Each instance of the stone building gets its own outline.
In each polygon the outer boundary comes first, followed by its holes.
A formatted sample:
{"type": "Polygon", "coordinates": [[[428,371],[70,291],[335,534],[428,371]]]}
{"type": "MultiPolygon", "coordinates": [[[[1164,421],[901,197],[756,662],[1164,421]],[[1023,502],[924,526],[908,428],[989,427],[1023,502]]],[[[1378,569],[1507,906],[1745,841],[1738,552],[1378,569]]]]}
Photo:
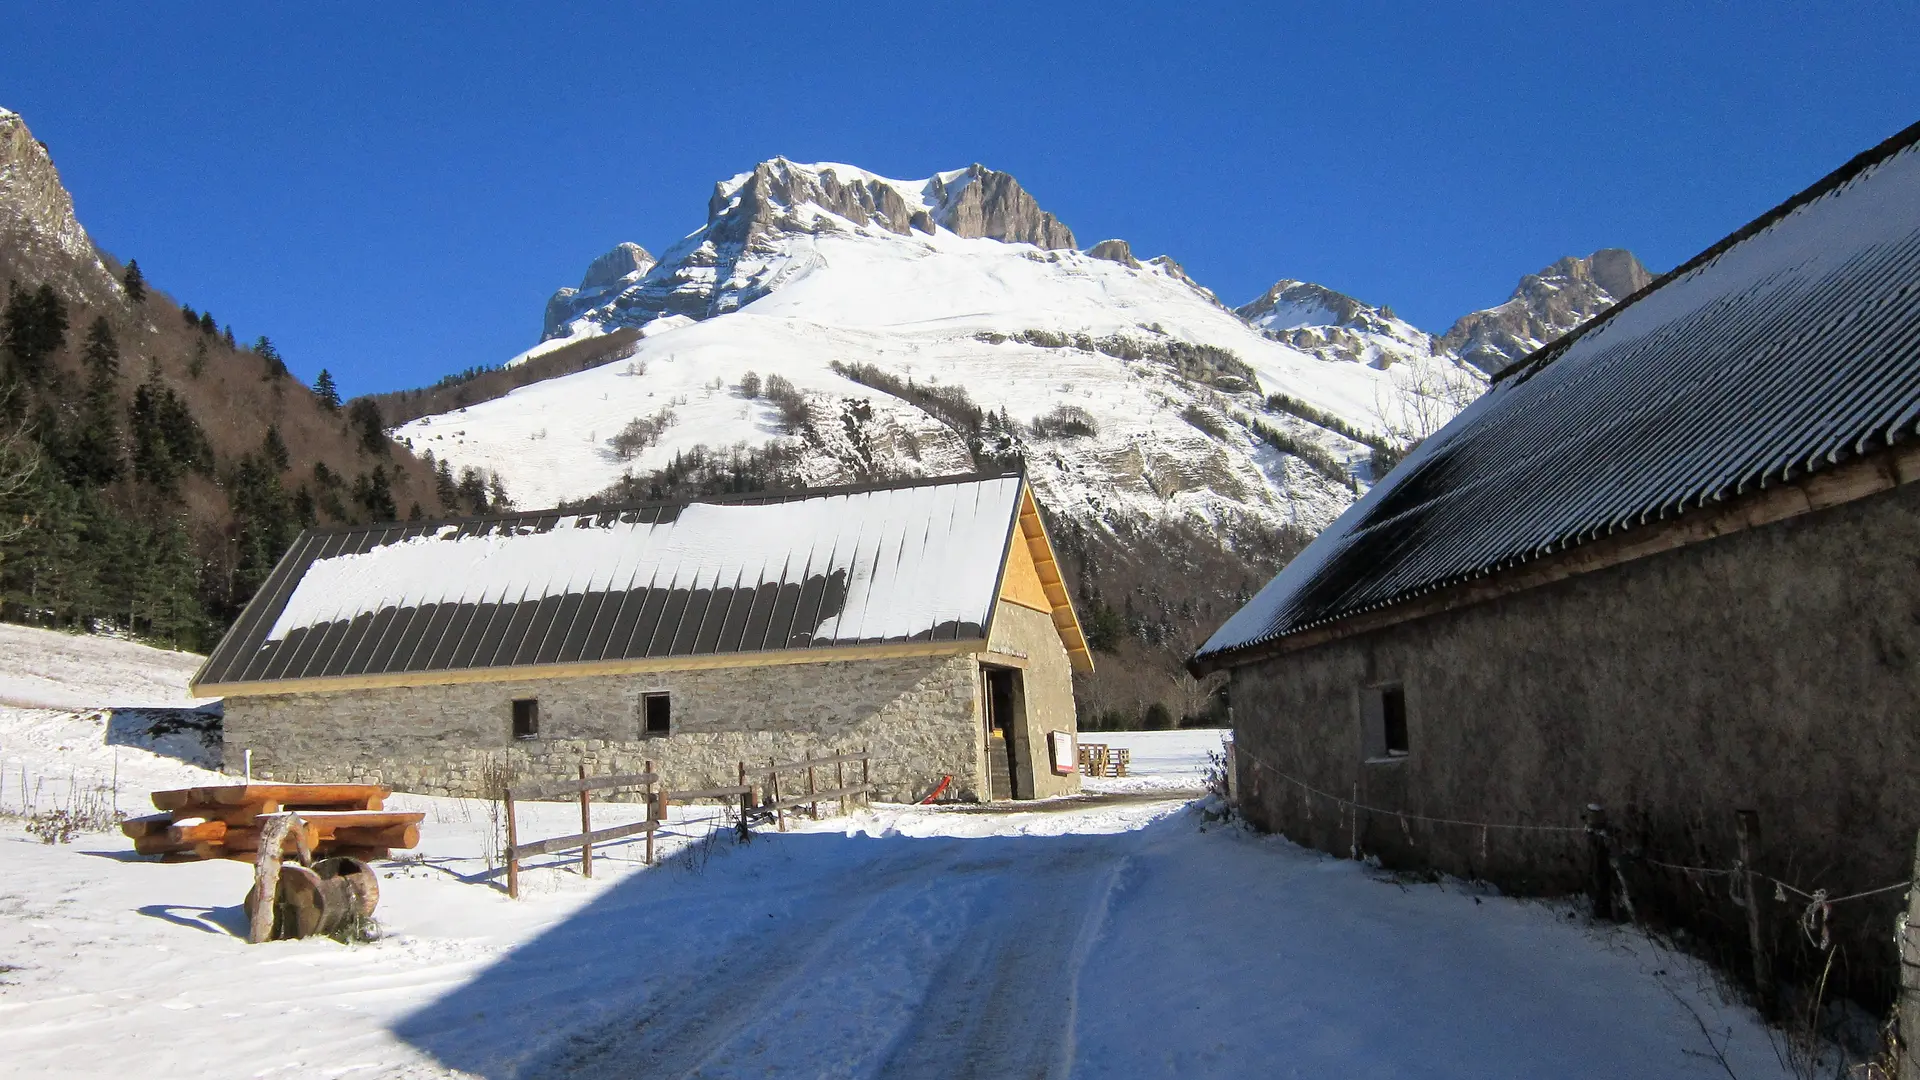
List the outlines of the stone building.
{"type": "Polygon", "coordinates": [[[1020,475],[958,477],[581,512],[539,511],[465,520],[311,529],[295,543],[194,680],[195,694],[225,697],[225,768],[237,772],[250,750],[254,775],[289,781],[376,781],[419,793],[477,795],[502,768],[518,779],[634,771],[650,759],[676,789],[736,784],[736,764],[869,748],[882,799],[922,798],[948,776],[947,798],[1039,798],[1078,790],[1072,675],[1093,665],[1026,479],[1020,475]]]}
{"type": "MultiPolygon", "coordinates": [[[[1738,857],[1736,811],[1754,811],[1759,829],[1750,866],[1805,891],[1839,896],[1908,879],[1920,820],[1920,361],[1920,124],[1868,152],[1571,333],[1497,374],[1487,394],[1421,445],[1213,635],[1189,662],[1195,674],[1229,671],[1238,792],[1248,819],[1311,846],[1548,893],[1590,889],[1589,804],[1606,812],[1624,890],[1638,910],[1718,935],[1731,956],[1746,953],[1746,915],[1728,899],[1725,873],[1738,857]]],[[[1897,890],[1835,909],[1836,977],[1865,990],[1887,990],[1897,890]]],[[[1804,903],[1781,902],[1765,888],[1763,942],[1793,960],[1804,903]]]]}

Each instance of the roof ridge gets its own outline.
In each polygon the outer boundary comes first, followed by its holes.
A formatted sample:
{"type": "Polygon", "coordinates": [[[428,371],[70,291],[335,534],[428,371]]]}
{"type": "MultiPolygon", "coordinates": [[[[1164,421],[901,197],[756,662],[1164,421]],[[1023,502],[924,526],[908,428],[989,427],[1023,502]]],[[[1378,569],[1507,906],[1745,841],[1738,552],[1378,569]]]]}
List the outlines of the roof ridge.
{"type": "Polygon", "coordinates": [[[1794,212],[1846,184],[1870,168],[1920,143],[1920,121],[1915,122],[1853,157],[1805,189],[1767,211],[1673,269],[1661,275],[1591,319],[1492,374],[1491,383],[1498,384],[1512,377],[1528,377],[1560,356],[1578,339],[1605,323],[1646,296],[1715,259],[1794,212]]]}
{"type": "Polygon", "coordinates": [[[441,526],[520,521],[530,519],[601,516],[645,510],[684,508],[698,504],[729,505],[790,502],[825,497],[1025,477],[1024,468],[993,472],[978,472],[837,485],[769,490],[674,499],[611,503],[603,506],[551,507],[458,517],[424,518],[414,521],[393,521],[338,524],[305,528],[301,536],[334,535],[399,528],[427,529],[441,526]]]}

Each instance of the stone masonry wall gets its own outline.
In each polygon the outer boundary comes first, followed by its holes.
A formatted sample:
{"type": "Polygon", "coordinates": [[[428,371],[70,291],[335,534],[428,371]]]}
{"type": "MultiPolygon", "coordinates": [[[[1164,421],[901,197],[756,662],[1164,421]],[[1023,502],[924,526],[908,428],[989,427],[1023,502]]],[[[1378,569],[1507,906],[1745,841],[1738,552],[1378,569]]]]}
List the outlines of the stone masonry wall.
{"type": "MultiPolygon", "coordinates": [[[[1904,880],[1911,870],[1920,801],[1920,483],[1485,602],[1234,669],[1230,688],[1242,807],[1254,824],[1333,853],[1357,847],[1393,866],[1429,868],[1531,893],[1583,891],[1590,875],[1587,836],[1422,823],[1392,810],[1456,820],[1577,827],[1589,802],[1604,804],[1623,850],[1670,863],[1725,868],[1736,859],[1735,810],[1757,811],[1760,835],[1753,862],[1762,871],[1841,895],[1904,880]],[[1403,687],[1410,752],[1403,759],[1369,760],[1363,740],[1363,694],[1386,683],[1403,687]],[[1302,784],[1389,812],[1354,814],[1304,790],[1302,784]]],[[[1643,916],[1656,904],[1699,929],[1732,928],[1735,950],[1745,950],[1745,914],[1673,875],[1628,859],[1625,870],[1643,916]]],[[[1896,891],[1834,908],[1853,971],[1832,973],[1857,988],[1891,972],[1896,891]]],[[[1784,957],[1797,947],[1796,908],[1767,895],[1761,904],[1784,957]]]]}
{"type": "MultiPolygon", "coordinates": [[[[238,772],[245,750],[252,749],[255,776],[290,782],[376,782],[423,794],[482,796],[487,769],[507,766],[516,781],[571,778],[584,761],[590,773],[638,772],[650,758],[673,789],[736,785],[738,760],[756,763],[869,747],[878,799],[899,802],[923,795],[945,774],[954,775],[956,798],[978,798],[979,726],[975,660],[973,655],[898,658],[502,682],[233,697],[226,700],[224,761],[228,772],[238,772]],[[671,694],[672,733],[642,737],[641,696],[659,690],[671,694]],[[515,741],[511,733],[512,702],[522,697],[539,700],[539,738],[515,741]]],[[[831,787],[831,769],[819,781],[831,787]]]]}

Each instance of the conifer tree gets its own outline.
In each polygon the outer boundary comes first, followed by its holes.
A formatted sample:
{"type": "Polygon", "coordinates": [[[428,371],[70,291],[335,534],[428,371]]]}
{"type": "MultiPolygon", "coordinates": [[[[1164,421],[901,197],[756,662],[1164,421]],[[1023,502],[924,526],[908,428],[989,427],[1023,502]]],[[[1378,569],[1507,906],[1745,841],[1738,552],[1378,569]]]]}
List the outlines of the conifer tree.
{"type": "Polygon", "coordinates": [[[461,489],[452,474],[450,465],[444,458],[437,463],[436,472],[436,496],[443,510],[454,511],[459,510],[461,499],[461,489]]]}
{"type": "Polygon", "coordinates": [[[236,341],[231,326],[227,325],[224,329],[223,338],[226,348],[230,351],[237,351],[236,341]]]}
{"type": "Polygon", "coordinates": [[[362,397],[354,400],[348,407],[349,424],[358,436],[358,444],[362,451],[384,456],[390,453],[390,445],[385,434],[383,418],[376,403],[369,398],[362,397]]]}
{"type": "Polygon", "coordinates": [[[287,375],[288,371],[282,358],[269,338],[262,334],[251,348],[264,362],[262,379],[267,381],[276,380],[287,375]]]}
{"type": "Polygon", "coordinates": [[[397,520],[398,512],[392,497],[390,481],[383,466],[376,464],[370,473],[364,473],[357,477],[354,488],[355,499],[368,513],[370,520],[377,522],[397,520]]]}
{"type": "Polygon", "coordinates": [[[193,353],[189,359],[187,366],[189,377],[197,380],[204,373],[208,352],[205,339],[200,338],[195,340],[193,353]]]}
{"type": "Polygon", "coordinates": [[[51,285],[43,283],[33,291],[10,289],[0,336],[12,357],[16,372],[26,381],[36,381],[48,371],[52,355],[64,347],[69,324],[66,305],[51,285]]]}
{"type": "Polygon", "coordinates": [[[276,471],[284,473],[290,466],[291,461],[288,449],[275,424],[269,424],[263,439],[261,453],[264,460],[273,465],[276,471]]]}
{"type": "Polygon", "coordinates": [[[203,334],[211,335],[217,333],[217,325],[213,317],[210,312],[202,312],[199,322],[199,328],[203,334]]]}
{"type": "Polygon", "coordinates": [[[95,319],[89,328],[82,356],[88,372],[88,381],[78,428],[74,435],[68,473],[82,483],[100,486],[113,482],[123,471],[119,426],[117,421],[116,394],[119,366],[119,350],[109,321],[103,316],[95,319]]]}
{"type": "Polygon", "coordinates": [[[181,312],[184,322],[190,328],[196,328],[200,325],[200,321],[198,313],[188,305],[183,303],[181,307],[181,312]]]}
{"type": "Polygon", "coordinates": [[[499,475],[495,472],[490,478],[489,486],[490,506],[490,512],[503,512],[512,509],[514,504],[509,496],[499,475]]]}
{"type": "Polygon", "coordinates": [[[462,470],[458,486],[459,499],[466,504],[472,514],[486,514],[489,510],[488,496],[485,478],[478,469],[470,466],[462,470]]]}
{"type": "Polygon", "coordinates": [[[323,368],[319,373],[313,388],[320,404],[329,411],[338,412],[341,402],[335,382],[329,371],[323,368]]]}
{"type": "Polygon", "coordinates": [[[146,282],[136,260],[130,260],[123,276],[123,285],[129,300],[137,304],[144,303],[147,293],[146,282]]]}

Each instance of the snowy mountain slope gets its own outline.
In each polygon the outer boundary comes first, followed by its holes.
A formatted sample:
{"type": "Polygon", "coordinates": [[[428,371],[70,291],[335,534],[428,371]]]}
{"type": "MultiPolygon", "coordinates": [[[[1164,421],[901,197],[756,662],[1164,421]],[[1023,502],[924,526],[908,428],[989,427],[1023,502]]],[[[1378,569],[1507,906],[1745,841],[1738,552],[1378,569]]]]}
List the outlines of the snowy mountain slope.
{"type": "MultiPolygon", "coordinates": [[[[790,380],[831,421],[853,400],[869,402],[873,419],[858,423],[880,447],[873,468],[910,475],[971,468],[963,435],[907,402],[861,385],[832,370],[833,362],[868,364],[919,383],[963,387],[980,408],[1024,422],[1062,406],[1085,410],[1098,434],[1062,437],[1020,436],[1041,494],[1055,509],[1091,518],[1188,515],[1211,521],[1242,515],[1318,528],[1350,502],[1352,491],[1262,443],[1233,418],[1257,416],[1348,461],[1364,457],[1364,446],[1288,416],[1265,415],[1263,396],[1282,392],[1365,430],[1380,430],[1400,391],[1390,374],[1363,366],[1328,363],[1262,337],[1162,265],[1132,266],[1072,251],[958,236],[945,229],[905,236],[808,208],[802,214],[813,231],[767,237],[757,263],[774,283],[739,309],[695,321],[613,303],[582,318],[595,327],[642,318],[656,325],[627,361],[525,387],[499,399],[407,424],[398,434],[451,463],[495,469],[522,505],[545,505],[598,492],[628,472],[662,468],[688,446],[767,442],[782,433],[775,407],[733,391],[748,372],[790,380]],[[1220,372],[1201,382],[1154,352],[1198,347],[1218,350],[1245,365],[1253,381],[1220,372]],[[673,419],[655,445],[624,461],[607,443],[625,424],[667,408],[673,419]]],[[[862,471],[836,439],[848,426],[825,423],[809,468],[816,482],[852,479],[862,471]]]]}

